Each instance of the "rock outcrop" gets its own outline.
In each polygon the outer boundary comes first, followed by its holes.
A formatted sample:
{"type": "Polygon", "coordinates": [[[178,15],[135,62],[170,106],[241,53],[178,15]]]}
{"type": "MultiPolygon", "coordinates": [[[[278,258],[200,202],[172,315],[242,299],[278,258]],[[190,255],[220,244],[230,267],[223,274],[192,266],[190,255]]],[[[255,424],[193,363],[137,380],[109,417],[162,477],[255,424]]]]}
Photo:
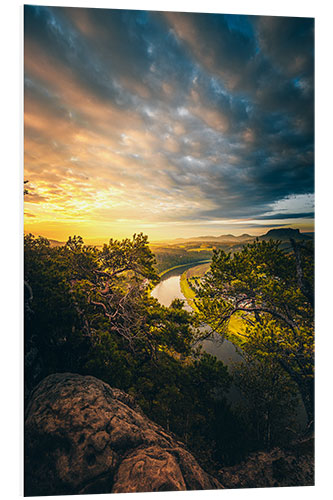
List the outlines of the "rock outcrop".
{"type": "Polygon", "coordinates": [[[303,441],[299,441],[290,445],[289,449],[282,450],[277,447],[269,452],[259,452],[251,454],[248,459],[240,464],[222,469],[219,473],[218,477],[222,481],[225,488],[256,488],[296,486],[314,486],[314,467],[313,454],[314,442],[312,437],[303,441]]]}
{"type": "Polygon", "coordinates": [[[139,492],[214,489],[222,488],[220,483],[202,470],[193,456],[185,449],[184,445],[147,418],[129,395],[117,389],[112,389],[109,385],[94,377],[67,373],[50,375],[39,384],[33,392],[26,409],[25,430],[25,496],[73,494],[123,492],[139,492]]]}

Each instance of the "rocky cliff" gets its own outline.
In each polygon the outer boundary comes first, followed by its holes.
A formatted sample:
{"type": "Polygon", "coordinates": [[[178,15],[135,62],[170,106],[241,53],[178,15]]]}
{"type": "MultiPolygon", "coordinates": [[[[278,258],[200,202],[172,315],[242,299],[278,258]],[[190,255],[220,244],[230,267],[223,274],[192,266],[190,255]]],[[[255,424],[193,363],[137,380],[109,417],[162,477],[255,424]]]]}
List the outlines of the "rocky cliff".
{"type": "Polygon", "coordinates": [[[146,417],[130,396],[93,377],[67,373],[50,375],[39,384],[33,392],[26,409],[25,422],[25,496],[122,492],[141,492],[187,490],[213,489],[222,488],[220,483],[202,470],[195,459],[180,442],[146,417]]]}

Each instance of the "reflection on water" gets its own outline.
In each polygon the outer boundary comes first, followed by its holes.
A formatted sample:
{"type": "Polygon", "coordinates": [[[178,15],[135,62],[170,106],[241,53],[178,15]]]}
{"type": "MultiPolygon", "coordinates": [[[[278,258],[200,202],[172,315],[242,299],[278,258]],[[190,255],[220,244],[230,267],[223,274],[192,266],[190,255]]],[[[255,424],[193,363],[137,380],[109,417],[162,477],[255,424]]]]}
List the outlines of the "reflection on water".
{"type": "Polygon", "coordinates": [[[217,335],[203,341],[202,345],[205,351],[210,354],[216,356],[216,358],[222,361],[226,365],[230,367],[236,362],[243,360],[237,351],[235,347],[231,342],[227,340],[223,340],[217,335]]]}
{"type": "MultiPolygon", "coordinates": [[[[195,266],[191,263],[168,272],[163,276],[162,280],[153,290],[151,295],[158,300],[163,306],[170,306],[171,302],[176,298],[183,300],[185,303],[184,308],[189,311],[193,310],[188,304],[185,297],[182,292],[180,286],[180,276],[185,270],[195,266]]],[[[215,335],[203,341],[202,346],[206,352],[214,356],[225,364],[229,369],[234,364],[242,360],[242,358],[232,343],[227,340],[222,341],[221,336],[215,335]]],[[[228,396],[228,401],[232,404],[236,403],[242,399],[240,393],[233,383],[228,396]]],[[[298,412],[297,420],[303,428],[306,423],[306,413],[302,402],[300,401],[298,412]]],[[[209,331],[207,326],[201,330],[209,331]]]]}
{"type": "MultiPolygon", "coordinates": [[[[161,304],[168,307],[175,298],[183,300],[185,303],[184,308],[189,311],[193,311],[192,310],[181,290],[180,283],[180,277],[184,270],[194,266],[192,264],[175,269],[165,274],[162,281],[154,288],[151,294],[154,298],[158,299],[161,304]]],[[[230,341],[226,340],[222,342],[220,336],[214,336],[214,337],[207,339],[202,342],[202,345],[206,352],[215,356],[220,360],[224,362],[227,366],[231,366],[232,364],[241,360],[241,357],[238,353],[234,345],[230,341]]]]}
{"type": "Polygon", "coordinates": [[[158,299],[161,304],[168,307],[174,299],[178,298],[185,301],[185,310],[191,310],[191,308],[188,304],[181,290],[180,285],[180,275],[178,269],[178,274],[165,279],[158,284],[153,290],[151,294],[154,298],[158,299]]]}

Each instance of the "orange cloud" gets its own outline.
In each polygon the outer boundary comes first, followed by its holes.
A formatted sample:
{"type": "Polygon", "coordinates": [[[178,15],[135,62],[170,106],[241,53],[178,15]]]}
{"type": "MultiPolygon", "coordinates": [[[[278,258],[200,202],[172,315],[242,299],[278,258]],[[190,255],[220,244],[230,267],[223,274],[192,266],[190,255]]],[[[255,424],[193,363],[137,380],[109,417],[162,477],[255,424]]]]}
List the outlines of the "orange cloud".
{"type": "Polygon", "coordinates": [[[124,110],[119,108],[110,100],[103,100],[91,92],[84,88],[83,82],[78,81],[69,67],[65,66],[52,58],[34,43],[27,42],[25,49],[25,73],[38,79],[59,98],[62,105],[75,112],[81,114],[88,120],[94,120],[94,125],[100,127],[109,134],[110,130],[121,132],[121,129],[129,126],[134,127],[141,127],[143,124],[139,115],[132,111],[124,110]]]}
{"type": "Polygon", "coordinates": [[[220,111],[213,108],[211,106],[200,94],[199,91],[192,89],[190,96],[189,104],[188,108],[190,113],[203,121],[210,128],[219,132],[226,133],[230,126],[228,117],[220,111]]]}
{"type": "Polygon", "coordinates": [[[95,25],[91,21],[88,10],[84,8],[65,8],[64,9],[69,18],[70,18],[76,27],[83,35],[88,37],[93,38],[99,35],[99,31],[95,25]]]}
{"type": "Polygon", "coordinates": [[[243,137],[245,141],[245,142],[249,143],[253,143],[255,140],[255,136],[254,131],[248,128],[243,132],[243,137]]]}
{"type": "Polygon", "coordinates": [[[138,81],[136,81],[132,78],[128,77],[120,77],[119,80],[120,84],[126,89],[130,91],[133,94],[137,95],[141,98],[144,99],[148,99],[151,97],[151,93],[148,87],[144,85],[138,81]]]}

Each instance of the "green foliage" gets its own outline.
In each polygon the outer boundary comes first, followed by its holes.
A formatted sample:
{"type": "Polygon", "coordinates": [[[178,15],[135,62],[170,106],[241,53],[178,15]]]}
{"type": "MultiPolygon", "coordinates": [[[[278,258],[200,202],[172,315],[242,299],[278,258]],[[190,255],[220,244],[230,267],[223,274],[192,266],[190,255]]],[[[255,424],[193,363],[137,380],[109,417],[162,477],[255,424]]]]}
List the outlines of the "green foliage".
{"type": "MultiPolygon", "coordinates": [[[[25,280],[32,291],[32,297],[30,305],[32,313],[25,315],[25,346],[26,352],[32,347],[38,347],[46,374],[52,372],[58,364],[58,358],[62,359],[59,352],[65,344],[76,343],[75,334],[75,329],[78,323],[66,267],[59,257],[59,253],[51,248],[48,240],[40,237],[38,239],[29,234],[25,239],[25,280]]],[[[65,348],[64,357],[68,354],[65,348]]]]}
{"type": "Polygon", "coordinates": [[[159,273],[177,266],[189,264],[206,260],[210,260],[212,255],[212,251],[204,249],[196,250],[190,247],[188,248],[183,248],[177,245],[168,245],[164,247],[160,246],[152,246],[156,258],[157,268],[159,273]]]}
{"type": "Polygon", "coordinates": [[[282,252],[276,243],[253,244],[233,257],[221,251],[215,252],[211,270],[198,284],[196,301],[202,318],[223,335],[227,323],[234,314],[242,314],[246,324],[244,350],[249,356],[248,362],[235,370],[234,377],[247,403],[236,415],[225,400],[231,383],[231,377],[223,363],[208,354],[193,348],[200,336],[195,315],[184,310],[182,301],[175,299],[170,307],[161,306],[149,293],[149,287],[159,281],[153,255],[148,245],[147,237],[140,234],[121,241],[112,240],[101,249],[85,245],[80,236],[70,237],[63,247],[51,247],[48,240],[27,235],[25,239],[25,287],[27,292],[25,322],[25,379],[27,396],[37,382],[50,373],[68,371],[93,375],[134,395],[147,415],[186,442],[208,468],[241,460],[249,450],[277,443],[290,423],[295,400],[294,386],[286,372],[300,385],[312,379],[313,339],[311,305],[305,296],[311,288],[311,254],[302,255],[302,283],[300,282],[299,263],[293,255],[282,252]]]}
{"type": "Polygon", "coordinates": [[[236,253],[232,256],[221,250],[214,252],[211,269],[198,286],[196,303],[202,320],[211,325],[214,330],[224,336],[228,336],[228,324],[231,318],[240,313],[247,330],[238,334],[244,339],[242,345],[243,350],[262,359],[271,359],[278,363],[298,386],[310,423],[313,419],[314,319],[313,308],[313,272],[314,266],[312,242],[305,244],[292,241],[293,251],[281,251],[279,242],[271,241],[262,241],[245,246],[241,252],[236,253]]]}
{"type": "MultiPolygon", "coordinates": [[[[149,249],[146,237],[141,234],[130,240],[112,241],[101,250],[84,245],[82,238],[75,236],[69,239],[65,246],[51,248],[48,240],[27,235],[25,239],[25,281],[32,293],[29,306],[32,313],[25,316],[25,344],[26,352],[37,349],[40,356],[39,366],[44,365],[39,376],[44,376],[56,370],[61,371],[65,369],[76,370],[82,369],[91,350],[95,346],[102,343],[103,332],[112,330],[118,343],[127,342],[133,350],[140,339],[139,328],[145,322],[140,310],[146,287],[146,280],[158,281],[158,276],[154,269],[154,259],[149,249]]],[[[25,375],[29,382],[29,372],[25,375]]]]}
{"type": "Polygon", "coordinates": [[[25,371],[26,397],[38,381],[50,373],[68,371],[93,375],[116,387],[127,391],[135,396],[148,416],[175,433],[195,450],[207,456],[215,453],[223,439],[226,444],[223,451],[224,460],[232,460],[234,452],[232,442],[225,437],[230,434],[227,428],[218,434],[215,426],[221,416],[230,422],[235,420],[224,398],[230,384],[230,377],[225,366],[209,354],[192,351],[198,336],[194,315],[184,310],[182,301],[176,299],[168,308],[160,305],[148,292],[149,286],[159,280],[146,236],[140,234],[122,241],[112,240],[101,249],[86,245],[79,236],[70,237],[63,247],[51,247],[47,239],[25,236],[25,279],[29,309],[25,316],[25,371]]]}
{"type": "Polygon", "coordinates": [[[238,411],[248,431],[248,438],[253,448],[268,448],[284,445],[294,438],[297,431],[296,414],[299,403],[297,387],[287,375],[277,362],[270,358],[259,360],[246,355],[246,361],[235,366],[233,372],[234,382],[243,396],[238,411]]]}

